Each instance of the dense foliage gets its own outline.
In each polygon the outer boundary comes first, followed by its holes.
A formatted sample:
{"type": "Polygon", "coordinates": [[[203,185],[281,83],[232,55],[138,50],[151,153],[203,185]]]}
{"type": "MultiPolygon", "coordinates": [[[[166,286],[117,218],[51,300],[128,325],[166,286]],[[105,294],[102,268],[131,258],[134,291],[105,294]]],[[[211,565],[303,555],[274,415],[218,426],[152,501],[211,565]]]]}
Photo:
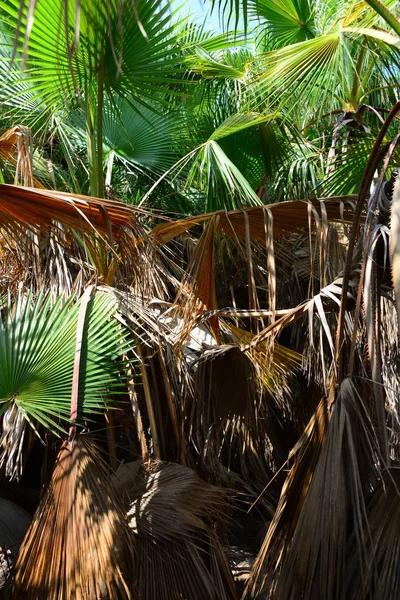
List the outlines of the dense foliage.
{"type": "Polygon", "coordinates": [[[399,526],[400,407],[399,402],[400,229],[399,130],[400,17],[396,0],[272,0],[214,1],[207,9],[220,16],[220,31],[212,31],[171,4],[147,0],[0,0],[0,489],[0,495],[26,508],[30,517],[0,503],[1,596],[14,600],[181,599],[189,600],[270,598],[276,600],[392,599],[400,596],[398,568],[399,526]]]}

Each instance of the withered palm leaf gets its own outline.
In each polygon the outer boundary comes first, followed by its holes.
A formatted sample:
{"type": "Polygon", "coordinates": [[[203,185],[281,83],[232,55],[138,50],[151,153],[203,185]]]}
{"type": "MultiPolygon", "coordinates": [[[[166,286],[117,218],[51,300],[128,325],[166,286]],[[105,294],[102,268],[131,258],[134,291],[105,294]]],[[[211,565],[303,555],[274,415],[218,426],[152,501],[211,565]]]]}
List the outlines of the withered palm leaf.
{"type": "MultiPolygon", "coordinates": [[[[366,499],[371,487],[378,480],[378,443],[368,411],[368,405],[371,401],[371,392],[366,386],[362,391],[362,396],[352,380],[348,378],[343,381],[332,409],[332,414],[322,448],[317,448],[319,455],[308,478],[311,482],[300,510],[293,534],[286,538],[279,557],[282,568],[272,572],[273,562],[269,565],[272,577],[276,583],[270,596],[277,600],[287,600],[299,597],[308,600],[319,598],[330,600],[349,597],[345,593],[349,575],[346,554],[349,533],[353,531],[356,574],[362,579],[369,532],[366,499]]],[[[252,577],[252,598],[256,589],[255,582],[261,585],[259,592],[265,584],[265,575],[260,567],[267,568],[268,560],[267,550],[271,550],[273,546],[272,531],[269,531],[252,577]]]]}
{"type": "Polygon", "coordinates": [[[142,212],[121,202],[101,199],[82,195],[43,189],[25,188],[0,183],[0,226],[6,228],[17,225],[36,231],[42,227],[48,227],[57,222],[72,229],[89,233],[109,234],[110,230],[115,237],[125,228],[132,229],[135,213],[142,212]]]}
{"type": "Polygon", "coordinates": [[[65,442],[61,448],[49,486],[42,498],[22,545],[16,562],[14,579],[9,596],[12,600],[35,600],[42,598],[48,600],[97,600],[102,597],[111,600],[128,600],[132,597],[127,584],[126,574],[133,570],[133,535],[128,529],[107,469],[93,443],[85,436],[79,436],[72,442],[65,442]]]}
{"type": "Polygon", "coordinates": [[[127,516],[130,527],[136,536],[137,564],[137,591],[141,600],[170,600],[179,598],[183,600],[228,600],[236,598],[234,583],[224,552],[215,531],[215,526],[226,520],[226,492],[203,481],[190,469],[179,464],[154,462],[131,470],[127,464],[117,474],[117,484],[129,497],[127,516]]]}

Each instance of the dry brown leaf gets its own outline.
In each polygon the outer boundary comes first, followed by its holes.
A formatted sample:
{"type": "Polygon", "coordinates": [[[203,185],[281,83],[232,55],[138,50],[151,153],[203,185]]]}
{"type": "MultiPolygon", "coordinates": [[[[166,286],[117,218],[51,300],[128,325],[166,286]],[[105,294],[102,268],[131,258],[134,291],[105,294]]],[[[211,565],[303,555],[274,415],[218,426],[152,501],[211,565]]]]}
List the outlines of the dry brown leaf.
{"type": "Polygon", "coordinates": [[[97,600],[102,597],[111,600],[128,600],[133,597],[128,588],[126,575],[133,570],[132,550],[134,537],[129,532],[113,486],[109,482],[108,472],[92,442],[84,436],[78,436],[72,443],[65,442],[61,448],[50,483],[42,498],[20,550],[15,567],[15,574],[10,596],[12,600],[97,600]]]}

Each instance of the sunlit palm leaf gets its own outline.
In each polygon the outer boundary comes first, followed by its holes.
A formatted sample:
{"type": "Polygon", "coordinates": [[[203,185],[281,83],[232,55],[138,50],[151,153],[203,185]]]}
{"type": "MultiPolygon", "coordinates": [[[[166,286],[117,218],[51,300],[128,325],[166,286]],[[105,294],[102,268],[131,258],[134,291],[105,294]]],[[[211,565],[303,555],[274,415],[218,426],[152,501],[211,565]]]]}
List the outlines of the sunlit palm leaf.
{"type": "Polygon", "coordinates": [[[94,198],[77,194],[71,194],[49,190],[41,190],[0,184],[0,226],[7,228],[17,225],[30,229],[38,229],[52,225],[56,221],[70,228],[89,233],[95,233],[108,234],[111,225],[114,235],[118,236],[118,231],[122,232],[122,228],[130,228],[133,222],[132,217],[136,210],[122,203],[94,198]]]}
{"type": "Polygon", "coordinates": [[[268,44],[272,46],[283,46],[315,37],[314,10],[313,4],[308,0],[249,0],[249,6],[252,16],[262,19],[263,32],[268,38],[268,44]]]}
{"type": "MultiPolygon", "coordinates": [[[[26,422],[33,426],[38,423],[55,433],[65,431],[65,424],[70,419],[77,325],[80,302],[72,303],[72,299],[62,306],[60,299],[54,306],[50,307],[50,296],[45,301],[40,295],[34,303],[29,295],[26,299],[20,294],[14,307],[9,300],[0,329],[0,385],[1,411],[3,415],[2,438],[4,445],[1,457],[1,465],[11,477],[19,474],[24,430],[26,422]]],[[[79,419],[90,419],[94,413],[105,409],[106,394],[121,390],[120,369],[120,357],[126,348],[123,331],[114,317],[116,307],[110,295],[97,294],[89,303],[84,326],[84,337],[80,367],[78,398],[79,419]]]]}
{"type": "Polygon", "coordinates": [[[133,564],[133,534],[129,533],[117,495],[110,481],[108,469],[95,446],[83,436],[79,436],[71,443],[64,443],[59,453],[51,481],[44,494],[22,545],[15,568],[15,574],[11,597],[32,600],[41,597],[51,600],[74,597],[83,600],[93,600],[104,597],[114,600],[129,600],[133,597],[127,583],[133,564]]]}

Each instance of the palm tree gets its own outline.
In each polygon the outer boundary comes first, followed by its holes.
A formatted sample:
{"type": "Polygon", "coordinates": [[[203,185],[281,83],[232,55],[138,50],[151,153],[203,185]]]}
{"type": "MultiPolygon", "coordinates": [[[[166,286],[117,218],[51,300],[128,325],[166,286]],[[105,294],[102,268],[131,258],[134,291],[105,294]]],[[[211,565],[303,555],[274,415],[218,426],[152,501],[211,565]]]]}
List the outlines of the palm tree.
{"type": "Polygon", "coordinates": [[[1,1],[1,64],[4,134],[0,139],[4,183],[0,184],[1,263],[0,382],[2,393],[0,469],[4,488],[12,490],[7,480],[33,477],[36,488],[46,485],[4,591],[8,598],[116,598],[235,598],[243,591],[245,598],[362,598],[397,597],[397,577],[393,569],[400,535],[386,513],[399,510],[396,469],[399,458],[398,357],[398,227],[399,183],[391,169],[398,162],[397,87],[399,30],[393,2],[344,3],[264,0],[242,4],[247,35],[210,35],[196,25],[172,23],[168,9],[155,2],[69,3],[28,2],[1,1]],[[262,533],[254,547],[235,530],[235,521],[245,523],[243,504],[262,533]],[[242,591],[233,565],[246,553],[258,554],[242,591]]]}

